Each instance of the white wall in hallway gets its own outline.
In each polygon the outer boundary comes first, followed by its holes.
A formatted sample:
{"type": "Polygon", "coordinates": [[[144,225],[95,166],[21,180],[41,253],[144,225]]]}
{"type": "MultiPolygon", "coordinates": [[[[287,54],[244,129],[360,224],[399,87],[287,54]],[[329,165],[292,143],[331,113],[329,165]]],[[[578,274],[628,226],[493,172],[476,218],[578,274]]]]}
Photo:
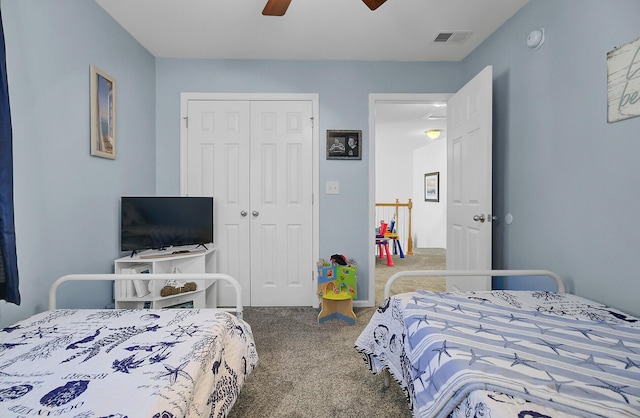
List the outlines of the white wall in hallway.
{"type": "Polygon", "coordinates": [[[447,192],[446,188],[447,180],[447,155],[446,138],[444,136],[413,152],[413,209],[412,213],[413,239],[413,248],[446,248],[446,212],[447,192]],[[439,202],[425,202],[424,197],[424,174],[433,172],[439,172],[439,183],[440,187],[439,202]]]}

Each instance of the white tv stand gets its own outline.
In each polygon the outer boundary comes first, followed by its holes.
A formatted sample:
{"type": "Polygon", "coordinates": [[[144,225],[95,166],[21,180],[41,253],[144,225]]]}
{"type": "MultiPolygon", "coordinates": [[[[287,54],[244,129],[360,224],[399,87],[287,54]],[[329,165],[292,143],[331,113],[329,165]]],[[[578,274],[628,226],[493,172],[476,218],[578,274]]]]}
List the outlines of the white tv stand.
{"type": "MultiPolygon", "coordinates": [[[[115,260],[114,273],[121,273],[134,272],[142,273],[217,273],[214,244],[208,244],[206,249],[201,246],[172,247],[162,251],[154,250],[149,250],[115,260]]],[[[194,308],[216,307],[216,288],[215,281],[195,280],[197,288],[193,291],[162,297],[160,292],[165,283],[161,281],[152,281],[144,280],[144,274],[138,274],[139,279],[127,281],[114,282],[114,297],[116,309],[139,309],[145,307],[145,303],[151,308],[157,309],[192,302],[194,308]],[[143,292],[141,297],[136,290],[143,292]]]]}

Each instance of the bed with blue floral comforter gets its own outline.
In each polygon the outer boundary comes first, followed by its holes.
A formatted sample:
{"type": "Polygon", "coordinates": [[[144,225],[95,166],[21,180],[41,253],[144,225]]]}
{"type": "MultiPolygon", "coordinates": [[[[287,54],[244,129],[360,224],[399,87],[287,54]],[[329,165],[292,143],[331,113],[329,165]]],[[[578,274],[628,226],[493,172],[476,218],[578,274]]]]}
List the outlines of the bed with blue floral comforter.
{"type": "Polygon", "coordinates": [[[386,300],[377,310],[355,344],[372,373],[377,374],[387,368],[404,390],[415,417],[454,417],[493,416],[536,417],[640,417],[640,322],[635,318],[597,303],[571,294],[522,291],[495,291],[460,293],[437,293],[419,291],[394,296],[386,300]]]}
{"type": "Polygon", "coordinates": [[[43,312],[0,331],[0,417],[54,416],[77,417],[224,417],[234,403],[245,380],[257,364],[258,358],[250,326],[230,313],[211,309],[121,310],[59,310],[43,312]]]}

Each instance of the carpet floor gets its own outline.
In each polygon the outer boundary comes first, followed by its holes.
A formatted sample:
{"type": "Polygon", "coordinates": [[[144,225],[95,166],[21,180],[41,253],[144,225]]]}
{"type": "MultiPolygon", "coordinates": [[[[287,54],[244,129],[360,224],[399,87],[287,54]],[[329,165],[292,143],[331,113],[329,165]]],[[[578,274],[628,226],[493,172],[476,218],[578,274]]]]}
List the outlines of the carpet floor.
{"type": "MultiPolygon", "coordinates": [[[[244,319],[251,326],[259,357],[258,366],[248,378],[230,414],[229,418],[326,418],[368,418],[411,417],[402,389],[393,381],[389,388],[384,388],[382,376],[374,376],[369,372],[360,356],[353,347],[357,338],[368,322],[376,308],[354,308],[357,318],[355,326],[338,319],[332,319],[321,324],[317,323],[318,310],[311,307],[245,307],[244,319]]],[[[394,267],[386,266],[386,259],[376,259],[376,303],[380,303],[386,279],[399,270],[445,269],[445,249],[415,249],[414,255],[401,258],[394,256],[394,267]]],[[[421,288],[436,291],[444,291],[444,278],[426,278],[418,285],[419,278],[406,278],[395,283],[391,290],[395,293],[421,288]]]]}

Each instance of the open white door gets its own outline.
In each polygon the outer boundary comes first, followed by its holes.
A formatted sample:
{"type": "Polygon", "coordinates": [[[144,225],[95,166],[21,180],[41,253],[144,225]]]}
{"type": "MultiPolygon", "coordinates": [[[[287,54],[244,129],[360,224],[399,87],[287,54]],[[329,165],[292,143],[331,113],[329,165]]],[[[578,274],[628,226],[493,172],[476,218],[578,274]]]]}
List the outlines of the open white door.
{"type": "MultiPolygon", "coordinates": [[[[491,270],[492,264],[492,95],[492,67],[488,66],[484,69],[448,100],[447,115],[448,195],[447,224],[447,270],[491,270]]],[[[491,277],[473,277],[459,278],[447,277],[447,291],[487,290],[491,289],[491,277]]]]}

